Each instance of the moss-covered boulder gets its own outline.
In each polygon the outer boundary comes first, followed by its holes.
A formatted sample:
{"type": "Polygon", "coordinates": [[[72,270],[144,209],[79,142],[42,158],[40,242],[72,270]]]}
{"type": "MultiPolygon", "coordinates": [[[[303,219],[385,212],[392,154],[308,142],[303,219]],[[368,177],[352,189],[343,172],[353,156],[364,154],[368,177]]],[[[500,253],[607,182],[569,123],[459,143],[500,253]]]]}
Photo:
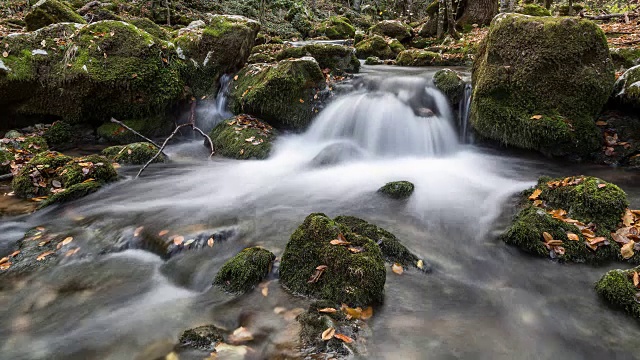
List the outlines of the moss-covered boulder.
{"type": "Polygon", "coordinates": [[[398,54],[406,50],[404,46],[399,41],[395,39],[391,39],[391,41],[389,41],[389,46],[395,54],[398,54]]]}
{"type": "Polygon", "coordinates": [[[55,0],[40,0],[32,6],[30,10],[26,15],[24,19],[28,31],[33,31],[51,24],[67,22],[85,24],[86,22],[82,17],[69,7],[62,2],[55,0]]]}
{"type": "MultiPolygon", "coordinates": [[[[125,120],[121,122],[141,134],[151,138],[170,134],[173,128],[173,124],[162,116],[155,116],[146,118],[125,120]]],[[[111,122],[107,122],[98,127],[96,132],[100,140],[107,143],[124,145],[135,142],[140,140],[140,137],[119,124],[111,122]]]]}
{"type": "Polygon", "coordinates": [[[414,190],[414,184],[408,181],[396,181],[394,182],[390,182],[381,187],[378,192],[388,197],[396,199],[405,199],[411,196],[414,190]]]}
{"type": "Polygon", "coordinates": [[[421,259],[406,248],[395,235],[384,229],[357,217],[341,215],[335,218],[335,221],[347,227],[352,232],[367,237],[375,242],[379,246],[383,256],[386,261],[392,263],[397,263],[405,267],[414,267],[423,270],[429,270],[421,259]]]}
{"type": "Polygon", "coordinates": [[[434,16],[430,16],[419,28],[417,34],[421,37],[425,38],[434,37],[437,35],[437,17],[434,16]]]}
{"type": "Polygon", "coordinates": [[[269,251],[258,247],[252,247],[243,250],[225,263],[218,272],[213,283],[221,287],[227,292],[240,293],[247,292],[264,280],[271,270],[272,264],[275,259],[275,255],[269,251]]]}
{"type": "Polygon", "coordinates": [[[614,65],[616,69],[622,68],[627,69],[640,64],[640,46],[629,46],[631,47],[617,48],[610,48],[611,55],[614,65]]]}
{"type": "Polygon", "coordinates": [[[316,213],[308,216],[292,235],[282,257],[280,269],[280,280],[282,285],[291,292],[355,306],[375,304],[383,301],[386,276],[382,254],[378,245],[367,237],[350,232],[348,228],[322,214],[316,213]],[[340,240],[341,236],[349,244],[331,244],[331,240],[340,240]]]}
{"type": "Polygon", "coordinates": [[[524,4],[521,9],[516,12],[526,15],[533,16],[550,16],[552,15],[550,11],[544,7],[540,5],[536,4],[524,4]]]}
{"type": "Polygon", "coordinates": [[[354,38],[355,34],[355,29],[348,19],[344,17],[332,16],[318,27],[311,32],[311,36],[325,36],[330,39],[335,40],[346,39],[350,39],[354,38]]]}
{"type": "Polygon", "coordinates": [[[385,20],[380,22],[375,25],[370,29],[370,33],[392,38],[396,39],[401,42],[403,42],[410,39],[412,35],[412,28],[408,25],[398,20],[385,20]]]}
{"type": "Polygon", "coordinates": [[[299,59],[284,60],[274,64],[254,64],[246,67],[238,73],[237,81],[233,83],[229,98],[229,106],[234,114],[246,113],[255,116],[278,128],[301,130],[309,124],[316,111],[315,106],[318,91],[323,90],[326,86],[324,76],[316,60],[307,56],[299,59]]]}
{"type": "Polygon", "coordinates": [[[216,93],[219,86],[219,79],[223,74],[236,72],[245,64],[250,54],[260,27],[258,22],[241,16],[223,15],[213,15],[204,26],[195,26],[179,30],[181,35],[173,40],[178,46],[178,57],[188,60],[183,72],[186,81],[189,85],[195,96],[199,97],[216,93]]]}
{"type": "Polygon", "coordinates": [[[63,121],[57,121],[52,124],[49,128],[47,128],[43,135],[44,138],[49,147],[54,150],[65,150],[73,147],[74,145],[75,139],[72,126],[67,123],[63,121]]]}
{"type": "Polygon", "coordinates": [[[433,76],[432,80],[434,84],[449,100],[452,105],[458,104],[464,96],[464,92],[465,84],[461,77],[457,72],[450,69],[443,69],[436,72],[433,76]]]}
{"type": "Polygon", "coordinates": [[[374,35],[360,42],[355,45],[356,51],[356,56],[360,59],[365,59],[369,57],[377,57],[384,60],[395,59],[396,55],[387,42],[384,38],[378,35],[374,35]]]}
{"type": "Polygon", "coordinates": [[[595,289],[599,296],[600,296],[614,308],[622,310],[636,318],[640,318],[640,290],[634,284],[634,276],[637,277],[640,272],[640,267],[628,270],[622,270],[618,269],[609,271],[595,284],[595,289]]]}
{"type": "MultiPolygon", "coordinates": [[[[114,146],[106,148],[102,151],[102,155],[106,157],[110,160],[122,164],[128,164],[141,165],[145,164],[155,156],[159,149],[154,145],[148,142],[137,142],[139,143],[134,143],[123,146],[114,146]]],[[[162,163],[168,161],[165,155],[161,153],[154,159],[153,163],[162,163]]]]}
{"type": "Polygon", "coordinates": [[[117,173],[107,158],[96,155],[91,155],[86,157],[74,158],[55,152],[47,151],[35,155],[19,172],[12,181],[12,187],[16,195],[27,198],[56,194],[77,184],[93,181],[100,183],[106,183],[116,180],[117,173]]]}
{"type": "Polygon", "coordinates": [[[23,116],[31,119],[39,117],[59,117],[70,123],[83,122],[98,125],[113,117],[120,119],[133,119],[161,115],[184,97],[184,83],[180,75],[185,63],[180,60],[174,46],[158,39],[130,24],[118,21],[101,21],[84,26],[66,23],[50,25],[37,31],[4,38],[2,42],[9,55],[2,60],[0,75],[0,105],[5,109],[0,116],[0,120],[23,116]]]}
{"type": "Polygon", "coordinates": [[[637,65],[626,71],[623,75],[619,77],[615,84],[613,92],[613,100],[636,109],[640,109],[640,65],[637,65]]]}
{"type": "Polygon", "coordinates": [[[381,65],[385,62],[379,58],[375,56],[369,56],[371,57],[367,57],[365,61],[365,65],[381,65]]]}
{"type": "Polygon", "coordinates": [[[147,18],[133,18],[126,21],[131,24],[157,38],[163,40],[169,40],[169,34],[167,30],[147,18]]]}
{"type": "Polygon", "coordinates": [[[437,53],[429,51],[416,49],[409,49],[411,50],[406,50],[399,53],[396,59],[396,64],[400,66],[434,66],[443,64],[442,56],[437,53]]]}
{"type": "Polygon", "coordinates": [[[329,69],[333,72],[338,73],[357,73],[360,68],[360,63],[356,57],[353,48],[347,46],[332,44],[311,44],[303,47],[288,47],[276,55],[276,60],[281,60],[289,58],[298,58],[306,56],[312,56],[318,63],[321,69],[329,69]]]}
{"type": "MultiPolygon", "coordinates": [[[[541,177],[536,187],[524,192],[519,211],[510,227],[501,237],[504,241],[535,255],[555,258],[571,262],[601,263],[621,259],[621,248],[611,235],[618,230],[628,204],[626,194],[617,186],[594,177],[580,176],[556,179],[541,177]]],[[[638,254],[629,260],[637,264],[640,258],[638,254]]]]}
{"type": "MultiPolygon", "coordinates": [[[[278,131],[274,129],[268,124],[263,122],[256,118],[249,115],[242,114],[226,120],[217,125],[209,134],[214,146],[216,153],[226,157],[238,159],[264,159],[268,157],[272,147],[272,143],[278,135],[278,131]]],[[[205,147],[210,145],[205,141],[205,147]]]]}
{"type": "Polygon", "coordinates": [[[90,180],[91,181],[75,184],[70,186],[58,192],[54,193],[43,201],[38,204],[38,209],[44,208],[53,204],[60,204],[72,201],[86,196],[97,191],[102,187],[103,183],[98,181],[90,180]]]}
{"type": "Polygon", "coordinates": [[[0,145],[14,153],[19,152],[23,154],[31,155],[39,153],[45,151],[49,150],[48,145],[44,137],[33,134],[28,134],[15,137],[5,137],[0,145]]]}
{"type": "Polygon", "coordinates": [[[481,44],[473,66],[473,80],[474,88],[471,112],[471,121],[477,133],[484,137],[517,147],[537,150],[551,156],[583,156],[597,149],[600,143],[600,135],[596,127],[594,119],[608,99],[615,77],[604,33],[598,26],[588,20],[572,18],[534,17],[514,14],[501,14],[494,19],[489,32],[481,44]]]}

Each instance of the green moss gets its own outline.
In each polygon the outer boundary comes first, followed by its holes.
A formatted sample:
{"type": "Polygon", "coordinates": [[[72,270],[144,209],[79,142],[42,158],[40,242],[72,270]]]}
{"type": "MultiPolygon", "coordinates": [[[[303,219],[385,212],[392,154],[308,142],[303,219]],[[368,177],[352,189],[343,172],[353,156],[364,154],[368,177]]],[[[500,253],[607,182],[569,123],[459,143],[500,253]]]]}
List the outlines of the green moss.
{"type": "Polygon", "coordinates": [[[608,99],[614,79],[614,73],[604,33],[594,24],[587,20],[545,17],[530,17],[512,14],[503,14],[495,19],[488,34],[481,44],[473,68],[474,91],[471,112],[471,121],[476,131],[482,136],[518,147],[537,150],[552,156],[573,156],[582,157],[598,148],[601,136],[595,125],[594,119],[608,99]]]}
{"type": "Polygon", "coordinates": [[[370,30],[371,33],[393,38],[399,41],[404,41],[409,39],[412,35],[412,28],[408,25],[398,20],[385,20],[374,25],[370,30]]]}
{"type": "Polygon", "coordinates": [[[192,329],[186,330],[181,336],[179,340],[181,348],[192,348],[204,351],[211,352],[215,351],[215,345],[223,341],[224,337],[224,331],[212,325],[205,325],[192,329]]]}
{"type": "Polygon", "coordinates": [[[355,45],[356,51],[356,56],[360,59],[365,59],[374,56],[384,60],[389,59],[394,59],[396,55],[391,48],[384,38],[378,35],[374,35],[366,39],[355,45]]]}
{"type": "MultiPolygon", "coordinates": [[[[526,199],[534,190],[524,192],[522,208],[516,216],[510,228],[501,237],[507,243],[517,246],[530,253],[540,256],[549,256],[550,252],[545,246],[542,234],[547,231],[555,239],[563,241],[565,255],[555,254],[559,259],[572,262],[582,262],[598,264],[620,259],[620,246],[613,241],[610,234],[616,230],[628,204],[625,193],[615,185],[594,177],[586,177],[580,184],[564,186],[551,189],[547,184],[552,181],[560,181],[564,179],[553,179],[546,177],[541,177],[536,188],[542,191],[537,199],[541,200],[546,208],[534,207],[532,201],[526,199]],[[560,209],[567,211],[567,217],[581,222],[585,224],[594,223],[596,227],[596,235],[606,237],[609,242],[594,251],[587,247],[585,243],[586,239],[576,225],[567,223],[550,215],[546,210],[557,210],[560,209]],[[579,241],[569,240],[567,236],[569,232],[578,235],[579,241]],[[598,187],[601,183],[605,186],[598,187]]],[[[634,257],[631,262],[637,262],[634,257]]]]}
{"type": "Polygon", "coordinates": [[[624,311],[636,318],[640,318],[640,305],[637,294],[640,291],[634,286],[632,278],[634,272],[640,272],[640,268],[636,268],[629,270],[612,270],[606,273],[595,285],[595,289],[598,294],[613,307],[624,311]]]}
{"type": "Polygon", "coordinates": [[[623,48],[611,48],[611,55],[615,68],[624,68],[628,69],[632,67],[640,64],[640,47],[627,47],[623,48]]]}
{"type": "Polygon", "coordinates": [[[324,69],[328,68],[339,73],[343,72],[356,73],[359,71],[360,63],[354,55],[353,49],[345,46],[328,44],[312,44],[304,47],[305,51],[315,58],[321,68],[324,69]]]}
{"type": "MultiPolygon", "coordinates": [[[[102,151],[102,155],[106,157],[110,160],[122,164],[127,164],[142,165],[147,163],[158,152],[158,148],[153,144],[146,142],[139,142],[126,145],[127,146],[115,146],[107,148],[102,151]]],[[[159,154],[153,162],[154,163],[162,163],[167,161],[165,154],[159,154]]]]}
{"type": "Polygon", "coordinates": [[[117,173],[107,158],[97,155],[90,155],[85,157],[75,158],[70,161],[62,167],[59,173],[63,187],[67,188],[71,186],[82,182],[89,179],[94,179],[99,182],[110,182],[117,179],[117,173]]]}
{"type": "Polygon", "coordinates": [[[405,51],[405,47],[397,40],[396,39],[392,39],[389,43],[389,45],[392,50],[395,54],[399,54],[400,52],[405,51]]]}
{"type": "Polygon", "coordinates": [[[0,175],[9,174],[11,171],[10,163],[14,160],[15,160],[13,153],[12,153],[6,149],[2,148],[0,148],[0,175]]]}
{"type": "Polygon", "coordinates": [[[269,274],[272,264],[275,259],[275,255],[269,251],[261,248],[254,247],[245,249],[226,262],[218,272],[214,281],[214,285],[218,285],[228,292],[240,293],[249,291],[264,279],[269,274]]]}
{"type": "Polygon", "coordinates": [[[128,20],[129,23],[157,38],[163,40],[168,40],[169,38],[168,34],[166,30],[147,18],[136,18],[128,20]]]}
{"type": "Polygon", "coordinates": [[[36,135],[28,135],[26,136],[20,136],[12,139],[8,142],[3,144],[4,147],[11,150],[18,150],[23,151],[29,154],[35,154],[49,150],[48,149],[48,145],[46,141],[43,137],[36,135]]]}
{"type": "Polygon", "coordinates": [[[383,64],[383,62],[380,58],[373,56],[369,56],[371,57],[367,57],[365,61],[365,65],[379,65],[383,64]]]}
{"type": "Polygon", "coordinates": [[[400,66],[433,66],[442,64],[443,60],[440,54],[428,51],[415,49],[409,49],[411,50],[406,50],[399,53],[396,59],[396,64],[400,66]]]}
{"type": "Polygon", "coordinates": [[[281,261],[280,274],[280,282],[291,292],[355,306],[379,303],[383,301],[384,286],[386,274],[380,248],[369,238],[349,232],[347,228],[332,220],[323,214],[310,214],[292,235],[287,245],[281,261]],[[343,234],[352,247],[359,248],[361,252],[351,253],[346,246],[331,245],[330,241],[337,238],[339,233],[343,234]],[[315,281],[310,281],[317,273],[317,267],[322,265],[328,266],[315,281]]]}
{"type": "Polygon", "coordinates": [[[24,18],[27,26],[27,31],[33,31],[54,23],[71,22],[85,24],[86,22],[80,15],[74,12],[71,8],[56,0],[41,0],[34,5],[24,18]]]}
{"type": "Polygon", "coordinates": [[[38,207],[40,209],[44,208],[51,205],[69,202],[83,197],[97,191],[102,187],[102,183],[95,181],[89,181],[91,182],[81,183],[75,184],[67,188],[60,192],[54,194],[49,197],[40,203],[38,207]]]}
{"type": "Polygon", "coordinates": [[[264,159],[268,157],[272,147],[272,143],[278,134],[277,130],[255,118],[247,115],[240,115],[222,122],[215,127],[209,134],[217,154],[230,158],[241,159],[264,159]]]}
{"type": "Polygon", "coordinates": [[[411,196],[414,190],[414,184],[408,181],[398,181],[392,182],[386,184],[377,191],[382,194],[391,198],[398,199],[405,199],[411,196]]]}
{"type": "Polygon", "coordinates": [[[347,228],[352,232],[366,237],[374,241],[379,246],[385,260],[392,263],[398,263],[405,267],[417,267],[417,263],[420,259],[403,245],[399,241],[396,236],[384,229],[359,218],[351,216],[338,216],[334,220],[347,228]]]}
{"type": "Polygon", "coordinates": [[[339,17],[333,16],[319,26],[315,31],[315,36],[323,35],[333,40],[354,38],[355,34],[355,29],[349,22],[349,20],[343,17],[339,17]]]}
{"type": "Polygon", "coordinates": [[[45,132],[43,136],[47,143],[52,149],[59,150],[63,150],[71,148],[73,145],[74,140],[73,137],[74,136],[72,127],[67,123],[63,121],[57,121],[50,126],[45,132]]]}
{"type": "Polygon", "coordinates": [[[296,319],[300,324],[300,341],[303,347],[307,349],[313,349],[313,353],[326,353],[339,354],[345,356],[353,352],[346,349],[344,342],[335,337],[326,341],[321,339],[321,334],[327,329],[332,327],[339,330],[357,328],[356,323],[348,321],[342,311],[338,311],[334,313],[322,313],[317,310],[325,308],[337,308],[341,305],[328,301],[321,300],[313,302],[306,311],[300,314],[296,319]]]}
{"type": "MultiPolygon", "coordinates": [[[[152,137],[161,136],[169,134],[172,130],[173,125],[163,117],[150,117],[150,118],[126,120],[122,121],[126,125],[140,133],[148,137],[152,137]]],[[[116,123],[109,122],[101,125],[97,130],[97,136],[107,142],[112,143],[125,145],[140,140],[140,137],[116,123]]]]}
{"type": "Polygon", "coordinates": [[[266,121],[278,128],[301,129],[306,127],[315,113],[313,105],[315,103],[314,96],[318,90],[323,89],[326,85],[324,76],[316,61],[304,58],[295,60],[283,60],[276,64],[267,66],[250,65],[244,68],[238,75],[238,79],[230,94],[229,101],[230,109],[235,113],[243,113],[250,114],[266,121]]]}
{"type": "Polygon", "coordinates": [[[59,180],[60,176],[57,170],[73,159],[72,158],[56,152],[47,151],[35,155],[19,172],[12,180],[12,187],[16,195],[22,197],[26,198],[45,195],[48,193],[50,184],[53,180],[59,180]],[[37,183],[42,180],[46,186],[34,186],[34,182],[37,183]]]}
{"type": "Polygon", "coordinates": [[[446,95],[452,105],[458,104],[462,99],[464,95],[464,89],[465,85],[464,82],[457,72],[449,69],[443,69],[436,72],[433,76],[433,82],[436,87],[446,95]]]}
{"type": "Polygon", "coordinates": [[[550,11],[544,7],[537,4],[526,4],[524,5],[523,5],[522,9],[518,11],[520,13],[531,16],[550,16],[552,15],[550,11]]]}

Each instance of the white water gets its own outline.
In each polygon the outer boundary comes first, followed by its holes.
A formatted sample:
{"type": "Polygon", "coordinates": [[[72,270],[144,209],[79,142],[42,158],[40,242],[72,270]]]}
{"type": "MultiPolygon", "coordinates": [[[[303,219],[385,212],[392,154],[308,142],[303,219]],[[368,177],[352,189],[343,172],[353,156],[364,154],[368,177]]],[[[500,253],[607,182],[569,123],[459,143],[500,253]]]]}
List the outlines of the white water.
{"type": "Polygon", "coordinates": [[[227,102],[230,84],[233,76],[229,74],[225,74],[220,79],[220,89],[214,101],[202,107],[197,110],[197,119],[198,125],[203,131],[208,132],[223,120],[234,115],[227,109],[227,102]]]}

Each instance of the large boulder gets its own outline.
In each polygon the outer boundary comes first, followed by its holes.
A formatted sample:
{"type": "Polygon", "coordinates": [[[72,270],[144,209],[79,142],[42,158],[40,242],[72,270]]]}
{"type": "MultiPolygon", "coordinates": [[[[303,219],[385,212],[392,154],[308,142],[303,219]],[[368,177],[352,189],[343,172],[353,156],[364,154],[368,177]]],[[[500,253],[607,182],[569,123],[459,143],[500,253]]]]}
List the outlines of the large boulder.
{"type": "Polygon", "coordinates": [[[637,65],[626,71],[623,75],[619,77],[615,84],[613,94],[613,100],[636,109],[640,109],[640,65],[637,65]]]}
{"type": "Polygon", "coordinates": [[[374,35],[360,42],[355,45],[356,51],[356,56],[360,59],[365,59],[369,57],[377,57],[383,60],[394,59],[396,58],[396,54],[387,42],[383,37],[378,35],[374,35]]]}
{"type": "Polygon", "coordinates": [[[370,30],[371,33],[381,35],[387,37],[394,38],[401,42],[405,41],[411,38],[412,34],[412,28],[408,25],[398,20],[385,20],[380,22],[373,26],[370,30]]]}
{"type": "Polygon", "coordinates": [[[464,95],[465,84],[460,75],[456,71],[449,69],[443,69],[436,72],[433,76],[432,80],[436,88],[446,95],[452,105],[457,105],[462,99],[464,95]]]}
{"type": "Polygon", "coordinates": [[[178,47],[177,51],[180,58],[188,60],[184,75],[195,96],[199,97],[216,93],[219,86],[219,79],[221,75],[238,71],[246,62],[250,54],[260,27],[258,22],[241,16],[223,15],[214,15],[209,20],[196,22],[189,27],[179,30],[179,36],[173,40],[178,47]]]}
{"type": "Polygon", "coordinates": [[[355,29],[347,18],[343,17],[332,16],[324,22],[317,28],[310,32],[312,36],[325,36],[330,39],[334,40],[347,39],[351,39],[355,37],[355,29]]]}
{"type": "Polygon", "coordinates": [[[312,44],[301,47],[290,47],[286,48],[276,55],[276,59],[279,60],[290,58],[298,58],[306,56],[312,56],[318,63],[321,69],[329,69],[333,72],[341,73],[345,72],[350,73],[357,73],[360,68],[360,63],[355,55],[354,49],[351,47],[333,44],[312,44]]]}
{"type": "Polygon", "coordinates": [[[255,64],[247,66],[237,74],[237,81],[232,84],[229,99],[229,106],[233,113],[246,113],[257,117],[278,128],[301,130],[309,124],[316,111],[315,106],[318,92],[326,87],[325,78],[316,60],[307,56],[299,59],[284,60],[274,64],[255,64]]]}
{"type": "Polygon", "coordinates": [[[473,68],[474,91],[471,112],[471,121],[478,134],[505,144],[527,149],[534,149],[553,156],[583,156],[597,149],[600,143],[600,137],[594,119],[606,102],[613,87],[615,76],[605,36],[602,30],[591,21],[574,18],[535,17],[513,14],[501,14],[493,20],[489,33],[481,43],[473,68]]]}
{"type": "Polygon", "coordinates": [[[434,66],[443,64],[443,60],[441,55],[437,53],[425,50],[413,49],[409,49],[411,50],[406,50],[399,53],[396,59],[396,64],[400,66],[434,66]]]}
{"type": "Polygon", "coordinates": [[[185,63],[179,59],[173,46],[156,38],[132,25],[118,21],[101,21],[89,25],[69,24],[54,24],[33,32],[21,34],[4,38],[5,50],[10,54],[0,62],[0,85],[0,106],[5,109],[0,116],[0,120],[14,121],[14,117],[59,117],[70,123],[79,122],[98,124],[107,120],[112,116],[119,119],[144,118],[151,115],[162,114],[184,96],[184,83],[180,76],[185,63]]]}
{"type": "Polygon", "coordinates": [[[280,283],[292,293],[307,295],[326,300],[356,306],[372,305],[383,301],[386,275],[382,254],[378,245],[371,239],[352,232],[346,227],[322,214],[316,213],[308,216],[292,235],[282,256],[280,268],[280,283]]]}
{"type": "Polygon", "coordinates": [[[26,25],[28,31],[33,31],[51,24],[67,22],[84,24],[86,22],[81,16],[68,6],[57,0],[41,0],[34,4],[24,18],[26,25]]]}
{"type": "MultiPolygon", "coordinates": [[[[268,157],[272,147],[272,143],[276,137],[278,132],[269,125],[249,115],[242,114],[223,121],[208,133],[217,154],[227,157],[238,159],[264,159],[268,157]]],[[[206,140],[204,146],[209,146],[206,140]]]]}

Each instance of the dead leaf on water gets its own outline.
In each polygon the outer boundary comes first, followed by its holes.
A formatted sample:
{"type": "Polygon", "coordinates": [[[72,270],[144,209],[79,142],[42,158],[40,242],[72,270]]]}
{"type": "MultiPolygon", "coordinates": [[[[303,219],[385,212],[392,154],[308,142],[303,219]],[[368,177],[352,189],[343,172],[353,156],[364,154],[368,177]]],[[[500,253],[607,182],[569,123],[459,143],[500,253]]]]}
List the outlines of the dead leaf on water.
{"type": "Polygon", "coordinates": [[[327,329],[321,334],[321,337],[323,341],[327,341],[333,338],[335,334],[335,328],[331,327],[327,329]]]}
{"type": "Polygon", "coordinates": [[[334,336],[334,337],[339,339],[346,343],[352,343],[354,340],[348,336],[347,336],[343,334],[336,333],[334,336]]]}
{"type": "Polygon", "coordinates": [[[323,309],[318,309],[318,312],[325,313],[335,313],[338,311],[334,308],[321,308],[323,309]]]}
{"type": "Polygon", "coordinates": [[[53,251],[46,251],[37,256],[36,260],[38,261],[42,261],[43,260],[48,256],[54,253],[53,251]]]}
{"type": "Polygon", "coordinates": [[[158,233],[159,236],[163,236],[169,233],[169,230],[163,230],[158,233]]]}
{"type": "Polygon", "coordinates": [[[62,246],[64,246],[72,242],[73,241],[73,237],[69,237],[65,238],[62,242],[62,246]]]}
{"type": "Polygon", "coordinates": [[[394,263],[392,266],[392,271],[397,274],[399,275],[403,274],[404,270],[402,266],[399,264],[398,263],[394,263]]]}

